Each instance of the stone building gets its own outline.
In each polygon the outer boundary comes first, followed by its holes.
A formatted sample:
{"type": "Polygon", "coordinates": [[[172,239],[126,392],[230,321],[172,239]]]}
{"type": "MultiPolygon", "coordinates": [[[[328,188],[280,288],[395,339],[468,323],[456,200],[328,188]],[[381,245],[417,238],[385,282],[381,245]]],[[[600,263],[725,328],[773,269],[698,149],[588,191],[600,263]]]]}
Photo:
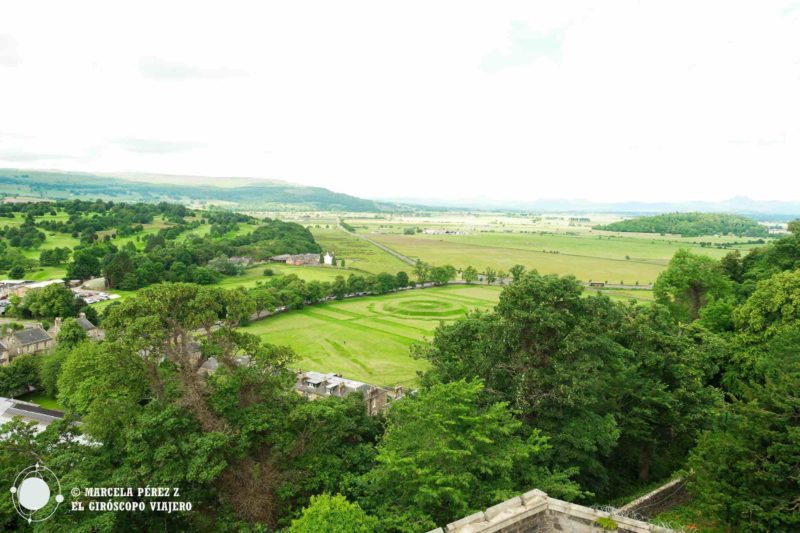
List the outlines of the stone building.
{"type": "Polygon", "coordinates": [[[388,393],[385,389],[361,382],[344,378],[334,373],[323,374],[319,372],[308,371],[299,373],[295,388],[300,393],[310,399],[315,399],[330,396],[344,397],[349,394],[359,392],[363,394],[368,414],[374,415],[384,410],[388,404],[388,393]]]}
{"type": "Polygon", "coordinates": [[[316,265],[320,264],[320,255],[315,253],[307,253],[305,254],[284,254],[271,257],[270,260],[274,262],[282,262],[287,264],[296,266],[309,265],[316,265]]]}
{"type": "Polygon", "coordinates": [[[436,529],[428,533],[566,533],[603,533],[611,530],[621,533],[676,533],[674,530],[646,522],[548,497],[546,493],[539,490],[533,490],[524,494],[436,529]]]}
{"type": "Polygon", "coordinates": [[[10,361],[10,354],[9,349],[6,344],[0,341],[0,366],[7,365],[10,361]]]}
{"type": "Polygon", "coordinates": [[[48,351],[54,346],[54,340],[45,330],[38,326],[17,331],[13,331],[4,339],[3,343],[8,354],[8,361],[17,355],[36,354],[48,351]]]}
{"type": "MultiPolygon", "coordinates": [[[[86,313],[81,312],[77,318],[75,319],[77,323],[86,333],[89,339],[97,341],[104,339],[104,331],[96,326],[86,318],[86,313]]],[[[59,332],[63,322],[61,318],[57,317],[49,331],[50,336],[55,339],[59,332]]]]}

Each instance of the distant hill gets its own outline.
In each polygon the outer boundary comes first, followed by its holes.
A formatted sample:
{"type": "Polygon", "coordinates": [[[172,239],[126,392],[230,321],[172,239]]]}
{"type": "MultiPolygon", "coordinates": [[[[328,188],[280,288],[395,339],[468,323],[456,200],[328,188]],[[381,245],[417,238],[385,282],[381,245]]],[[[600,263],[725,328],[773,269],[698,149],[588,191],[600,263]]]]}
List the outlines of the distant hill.
{"type": "Polygon", "coordinates": [[[755,220],[741,215],[693,212],[695,213],[674,213],[651,216],[647,216],[615,222],[610,224],[594,226],[594,229],[610,231],[670,234],[678,234],[683,236],[692,237],[707,235],[731,235],[753,237],[765,237],[769,234],[767,228],[759,224],[755,220]]]}
{"type": "Polygon", "coordinates": [[[99,199],[129,202],[133,201],[156,202],[160,201],[227,206],[241,210],[281,210],[288,209],[305,210],[369,212],[408,209],[396,204],[363,199],[317,187],[309,187],[271,180],[260,180],[249,178],[217,178],[147,174],[99,174],[80,172],[48,171],[13,169],[0,169],[0,195],[15,197],[20,196],[45,199],[99,199]]]}
{"type": "Polygon", "coordinates": [[[800,201],[758,201],[743,197],[736,197],[721,201],[651,202],[632,201],[626,202],[600,202],[583,199],[498,200],[481,197],[466,199],[450,199],[415,197],[393,197],[378,199],[385,201],[449,209],[472,209],[496,211],[524,211],[542,213],[585,213],[589,214],[606,213],[638,215],[646,215],[676,212],[732,213],[750,216],[763,221],[787,221],[800,217],[800,201]]]}

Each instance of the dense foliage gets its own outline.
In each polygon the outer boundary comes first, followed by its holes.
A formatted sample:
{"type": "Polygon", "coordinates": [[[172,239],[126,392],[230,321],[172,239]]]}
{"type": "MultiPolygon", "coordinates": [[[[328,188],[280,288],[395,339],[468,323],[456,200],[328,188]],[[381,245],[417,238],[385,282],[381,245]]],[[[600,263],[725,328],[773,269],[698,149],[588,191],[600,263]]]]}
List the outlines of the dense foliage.
{"type": "Polygon", "coordinates": [[[242,266],[229,258],[238,256],[257,261],[284,253],[318,253],[322,251],[308,229],[298,224],[270,219],[259,220],[246,215],[225,211],[193,211],[181,205],[162,202],[157,204],[75,200],[53,202],[4,204],[0,209],[0,216],[25,216],[22,225],[0,229],[0,270],[7,270],[10,278],[19,279],[36,266],[36,261],[27,257],[24,251],[38,247],[47,241],[47,235],[67,235],[80,241],[74,248],[56,246],[40,251],[38,264],[42,267],[66,267],[66,279],[85,279],[104,275],[110,288],[131,290],[162,281],[180,281],[208,284],[216,283],[223,276],[241,274],[242,266]],[[185,233],[206,225],[208,232],[185,233]],[[158,230],[144,232],[144,225],[155,226],[158,230]],[[124,244],[116,244],[121,237],[128,237],[124,244]]]}
{"type": "Polygon", "coordinates": [[[687,237],[693,237],[705,235],[731,235],[753,237],[765,237],[769,234],[767,228],[759,224],[753,219],[741,215],[694,212],[696,213],[674,213],[640,217],[616,222],[605,225],[594,226],[594,229],[613,231],[670,234],[675,234],[687,237]]]}

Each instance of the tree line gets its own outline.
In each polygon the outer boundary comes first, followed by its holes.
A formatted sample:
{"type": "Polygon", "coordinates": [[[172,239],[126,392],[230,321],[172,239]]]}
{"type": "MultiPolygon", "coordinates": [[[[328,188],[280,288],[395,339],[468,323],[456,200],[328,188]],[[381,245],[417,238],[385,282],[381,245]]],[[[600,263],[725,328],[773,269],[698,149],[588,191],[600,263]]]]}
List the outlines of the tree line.
{"type": "Polygon", "coordinates": [[[696,212],[694,213],[673,213],[639,217],[627,220],[623,220],[604,225],[596,225],[594,229],[610,231],[670,234],[676,234],[686,237],[693,237],[705,235],[729,235],[753,237],[768,237],[768,229],[751,218],[740,215],[696,212]]]}

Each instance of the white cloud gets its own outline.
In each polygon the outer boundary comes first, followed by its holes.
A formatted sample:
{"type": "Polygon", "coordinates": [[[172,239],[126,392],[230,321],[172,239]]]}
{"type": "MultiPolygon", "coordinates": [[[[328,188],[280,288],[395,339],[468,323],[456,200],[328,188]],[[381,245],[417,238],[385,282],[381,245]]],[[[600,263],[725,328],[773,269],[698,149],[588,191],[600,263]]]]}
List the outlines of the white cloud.
{"type": "Polygon", "coordinates": [[[10,3],[0,21],[0,135],[0,164],[91,170],[257,176],[323,186],[357,195],[513,198],[580,197],[604,200],[720,199],[740,194],[760,199],[800,199],[800,19],[790,3],[730,1],[651,3],[624,0],[607,2],[409,2],[394,5],[363,1],[282,3],[152,2],[10,3]]]}
{"type": "Polygon", "coordinates": [[[16,43],[9,35],[0,35],[0,67],[12,67],[17,66],[20,62],[20,58],[16,47],[16,43]]]}
{"type": "Polygon", "coordinates": [[[244,71],[222,67],[201,67],[193,65],[189,65],[176,61],[170,61],[153,57],[145,57],[140,60],[139,67],[140,72],[146,77],[157,80],[168,81],[179,81],[201,79],[216,79],[227,78],[246,75],[244,71]]]}
{"type": "Polygon", "coordinates": [[[561,48],[565,32],[565,28],[554,29],[546,33],[533,32],[527,23],[519,21],[512,21],[509,36],[509,45],[506,50],[496,50],[485,57],[481,63],[482,68],[489,72],[495,72],[507,68],[529,65],[539,59],[544,58],[559,60],[561,56],[561,48]]]}
{"type": "Polygon", "coordinates": [[[126,150],[132,152],[142,154],[169,154],[181,152],[203,147],[204,145],[200,143],[173,141],[168,141],[153,139],[123,138],[125,139],[113,139],[110,141],[126,150]]]}

